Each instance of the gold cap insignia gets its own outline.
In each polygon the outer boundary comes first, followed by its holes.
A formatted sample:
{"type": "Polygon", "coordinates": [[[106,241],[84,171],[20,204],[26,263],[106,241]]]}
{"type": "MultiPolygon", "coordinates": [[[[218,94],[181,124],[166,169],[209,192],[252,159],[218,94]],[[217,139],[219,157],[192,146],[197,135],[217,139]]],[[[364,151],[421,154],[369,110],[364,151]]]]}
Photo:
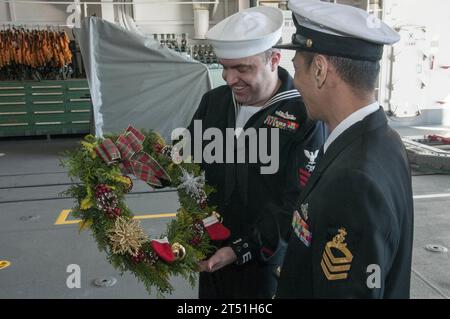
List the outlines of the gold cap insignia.
{"type": "Polygon", "coordinates": [[[325,248],[321,262],[321,267],[325,275],[328,280],[337,280],[346,279],[351,266],[351,263],[353,259],[353,255],[347,247],[347,243],[344,243],[347,233],[344,228],[340,228],[337,235],[330,241],[326,244],[325,248]],[[335,254],[336,250],[340,252],[344,257],[336,257],[335,254]]]}
{"type": "Polygon", "coordinates": [[[307,39],[306,44],[307,47],[310,48],[312,47],[313,43],[314,42],[310,39],[307,39]]]}

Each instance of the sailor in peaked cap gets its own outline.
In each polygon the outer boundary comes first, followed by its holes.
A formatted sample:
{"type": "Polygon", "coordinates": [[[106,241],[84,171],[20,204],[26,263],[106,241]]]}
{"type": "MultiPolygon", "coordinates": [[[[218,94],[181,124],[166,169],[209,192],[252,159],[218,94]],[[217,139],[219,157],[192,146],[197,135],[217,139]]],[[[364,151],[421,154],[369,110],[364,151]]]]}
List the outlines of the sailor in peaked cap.
{"type": "Polygon", "coordinates": [[[410,286],[413,228],[413,204],[410,169],[405,149],[397,133],[389,127],[384,111],[376,101],[374,92],[384,45],[396,43],[400,36],[386,24],[370,16],[367,12],[350,6],[311,0],[290,0],[289,4],[297,30],[292,37],[292,43],[278,47],[297,51],[293,60],[295,70],[294,85],[301,92],[309,115],[314,119],[324,121],[330,133],[322,149],[323,153],[299,198],[292,215],[292,229],[285,258],[281,270],[277,298],[409,298],[410,286]]]}

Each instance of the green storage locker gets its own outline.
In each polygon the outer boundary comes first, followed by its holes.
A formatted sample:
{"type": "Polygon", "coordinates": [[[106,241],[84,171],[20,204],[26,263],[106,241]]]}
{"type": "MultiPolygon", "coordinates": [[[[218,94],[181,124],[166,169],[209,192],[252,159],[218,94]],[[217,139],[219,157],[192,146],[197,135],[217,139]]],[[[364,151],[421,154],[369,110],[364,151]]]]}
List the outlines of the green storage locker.
{"type": "Polygon", "coordinates": [[[75,80],[57,81],[22,81],[0,82],[0,137],[13,136],[21,136],[67,134],[84,134],[90,132],[92,116],[92,106],[88,84],[86,79],[73,79],[75,80]]]}
{"type": "Polygon", "coordinates": [[[28,112],[26,88],[25,84],[20,82],[0,82],[0,136],[28,136],[33,134],[31,119],[28,112]]]}
{"type": "Polygon", "coordinates": [[[69,120],[67,124],[67,128],[70,133],[86,133],[90,131],[91,124],[91,120],[93,120],[92,107],[89,88],[87,81],[71,81],[67,82],[66,91],[66,101],[65,105],[69,120]]]}

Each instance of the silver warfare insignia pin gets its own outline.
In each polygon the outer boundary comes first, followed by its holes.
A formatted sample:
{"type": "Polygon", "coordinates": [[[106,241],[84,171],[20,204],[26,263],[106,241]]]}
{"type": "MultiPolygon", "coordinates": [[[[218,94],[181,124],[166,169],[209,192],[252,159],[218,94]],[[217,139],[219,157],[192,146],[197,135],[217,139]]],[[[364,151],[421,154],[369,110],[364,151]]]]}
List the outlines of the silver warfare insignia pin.
{"type": "Polygon", "coordinates": [[[275,114],[285,119],[295,121],[296,119],[297,118],[293,115],[291,113],[290,115],[288,111],[284,112],[279,110],[280,111],[276,111],[275,114]]]}
{"type": "Polygon", "coordinates": [[[307,203],[303,204],[301,204],[301,209],[302,215],[305,221],[309,220],[308,219],[308,212],[309,204],[307,203]]]}

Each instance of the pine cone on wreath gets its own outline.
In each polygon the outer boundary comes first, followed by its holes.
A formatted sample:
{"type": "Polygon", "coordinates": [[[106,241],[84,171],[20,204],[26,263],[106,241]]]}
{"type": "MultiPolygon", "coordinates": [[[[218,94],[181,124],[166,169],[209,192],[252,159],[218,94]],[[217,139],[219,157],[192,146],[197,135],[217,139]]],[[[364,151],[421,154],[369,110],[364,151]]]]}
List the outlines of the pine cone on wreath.
{"type": "Polygon", "coordinates": [[[111,218],[120,216],[121,211],[118,205],[118,199],[109,186],[104,184],[98,184],[95,189],[95,196],[97,204],[98,209],[103,211],[111,218]]]}

